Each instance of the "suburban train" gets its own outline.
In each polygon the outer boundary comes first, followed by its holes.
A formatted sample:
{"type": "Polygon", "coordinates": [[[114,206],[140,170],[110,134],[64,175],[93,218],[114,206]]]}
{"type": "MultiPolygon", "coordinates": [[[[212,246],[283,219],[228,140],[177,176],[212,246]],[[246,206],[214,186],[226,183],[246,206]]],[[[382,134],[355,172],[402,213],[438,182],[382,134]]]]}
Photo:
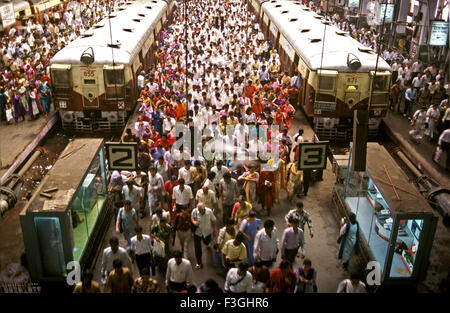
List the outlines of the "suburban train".
{"type": "Polygon", "coordinates": [[[133,111],[136,105],[137,93],[136,79],[140,72],[151,67],[155,43],[159,38],[160,29],[172,22],[175,0],[127,0],[120,5],[111,13],[57,53],[51,60],[50,73],[51,85],[55,108],[59,112],[64,130],[76,132],[88,132],[99,131],[112,132],[120,130],[126,125],[127,118],[133,111]]]}
{"type": "Polygon", "coordinates": [[[347,33],[334,26],[322,16],[317,14],[297,1],[289,1],[273,0],[269,1],[257,0],[248,0],[248,6],[255,14],[263,32],[273,43],[273,47],[279,53],[283,71],[288,71],[291,76],[296,68],[302,76],[303,82],[299,105],[314,124],[314,130],[320,140],[345,141],[351,141],[353,134],[353,111],[357,109],[369,109],[369,125],[368,134],[369,140],[376,140],[381,119],[386,115],[389,102],[389,89],[392,70],[388,64],[371,49],[361,44],[347,33]]]}

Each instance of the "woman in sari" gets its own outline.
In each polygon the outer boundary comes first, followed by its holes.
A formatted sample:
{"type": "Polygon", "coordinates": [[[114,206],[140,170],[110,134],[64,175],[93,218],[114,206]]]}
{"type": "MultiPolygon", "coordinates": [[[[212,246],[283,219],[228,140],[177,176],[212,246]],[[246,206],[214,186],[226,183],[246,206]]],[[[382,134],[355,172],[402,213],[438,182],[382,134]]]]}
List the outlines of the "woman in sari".
{"type": "Polygon", "coordinates": [[[258,187],[259,194],[259,198],[263,211],[266,207],[269,217],[273,206],[276,194],[275,185],[275,172],[272,170],[261,170],[259,178],[259,189],[258,187]]]}
{"type": "Polygon", "coordinates": [[[243,174],[237,179],[240,181],[244,181],[244,189],[246,197],[247,202],[254,204],[256,203],[257,188],[257,184],[259,181],[259,174],[256,170],[256,166],[252,165],[250,169],[243,174]]]}
{"type": "Polygon", "coordinates": [[[286,188],[288,195],[288,202],[292,202],[294,195],[298,193],[301,187],[301,183],[303,174],[303,171],[299,170],[297,170],[297,166],[296,162],[291,162],[287,167],[287,188],[286,188]]]}
{"type": "Polygon", "coordinates": [[[286,189],[285,176],[286,169],[285,162],[280,158],[279,158],[275,161],[274,159],[270,159],[267,163],[267,164],[272,165],[272,169],[274,170],[275,176],[275,198],[274,202],[277,203],[279,200],[279,191],[282,189],[286,189]]]}

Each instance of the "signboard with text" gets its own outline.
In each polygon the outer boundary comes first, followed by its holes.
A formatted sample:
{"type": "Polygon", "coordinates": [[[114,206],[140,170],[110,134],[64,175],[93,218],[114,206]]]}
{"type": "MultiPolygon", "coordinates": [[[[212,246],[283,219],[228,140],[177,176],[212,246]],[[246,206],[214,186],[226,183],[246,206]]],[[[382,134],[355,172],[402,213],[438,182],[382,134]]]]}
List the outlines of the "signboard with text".
{"type": "Polygon", "coordinates": [[[393,22],[393,18],[395,6],[395,4],[380,4],[379,23],[382,24],[384,18],[384,23],[391,23],[393,22]]]}
{"type": "Polygon", "coordinates": [[[299,144],[298,170],[312,169],[325,169],[327,162],[327,153],[329,141],[321,141],[323,142],[307,143],[303,143],[299,144]]]}
{"type": "Polygon", "coordinates": [[[358,0],[349,0],[348,3],[348,7],[351,8],[359,8],[360,1],[358,0]]]}
{"type": "Polygon", "coordinates": [[[446,46],[448,43],[449,23],[444,21],[433,21],[432,24],[430,37],[429,41],[429,45],[434,46],[446,46]]]}
{"type": "Polygon", "coordinates": [[[15,14],[12,2],[7,4],[4,4],[4,5],[0,7],[0,16],[2,23],[3,28],[9,27],[15,23],[15,14]]]}
{"type": "Polygon", "coordinates": [[[138,165],[137,158],[137,143],[126,143],[109,142],[105,143],[106,151],[108,162],[109,169],[114,170],[122,170],[133,171],[137,170],[138,165]]]}

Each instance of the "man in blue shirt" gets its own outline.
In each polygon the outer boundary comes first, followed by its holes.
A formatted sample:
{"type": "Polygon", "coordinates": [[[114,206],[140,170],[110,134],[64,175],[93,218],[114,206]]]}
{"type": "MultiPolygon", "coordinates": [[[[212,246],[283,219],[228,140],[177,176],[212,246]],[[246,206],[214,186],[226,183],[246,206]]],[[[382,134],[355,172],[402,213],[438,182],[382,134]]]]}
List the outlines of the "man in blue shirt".
{"type": "Polygon", "coordinates": [[[155,148],[151,149],[150,153],[151,153],[153,160],[157,161],[161,156],[164,157],[166,150],[163,148],[161,143],[160,142],[155,150],[155,148]]]}
{"type": "Polygon", "coordinates": [[[408,114],[408,117],[411,117],[412,106],[415,101],[416,103],[417,97],[417,90],[410,85],[409,84],[408,88],[405,93],[405,104],[404,108],[403,115],[405,118],[408,114]]]}

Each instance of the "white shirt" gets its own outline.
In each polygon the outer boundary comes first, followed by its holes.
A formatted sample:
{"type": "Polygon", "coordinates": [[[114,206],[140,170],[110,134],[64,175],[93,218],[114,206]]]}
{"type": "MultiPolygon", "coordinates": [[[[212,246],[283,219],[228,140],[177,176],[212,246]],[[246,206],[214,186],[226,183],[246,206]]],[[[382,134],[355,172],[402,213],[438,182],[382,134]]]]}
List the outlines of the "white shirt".
{"type": "Polygon", "coordinates": [[[182,258],[181,263],[177,266],[175,258],[171,258],[168,262],[167,270],[166,275],[166,285],[169,285],[169,282],[180,283],[184,283],[185,281],[188,286],[192,281],[193,272],[190,261],[186,259],[182,258]]]}
{"type": "Polygon", "coordinates": [[[442,145],[442,142],[450,143],[450,129],[446,129],[440,136],[438,142],[439,145],[442,145]]]}
{"type": "Polygon", "coordinates": [[[195,169],[191,167],[188,169],[190,170],[186,169],[183,165],[183,167],[179,169],[178,178],[179,181],[182,177],[184,180],[186,185],[192,184],[193,182],[192,175],[192,171],[195,169]]]}
{"type": "Polygon", "coordinates": [[[238,275],[238,269],[236,268],[231,268],[228,272],[227,274],[225,283],[224,288],[226,291],[230,291],[234,293],[249,293],[252,291],[253,283],[253,279],[251,274],[247,271],[246,270],[245,277],[245,278],[241,280],[242,277],[238,275]],[[240,279],[240,283],[234,284],[239,281],[240,279]]]}
{"type": "Polygon", "coordinates": [[[366,293],[365,283],[364,285],[364,283],[360,281],[358,285],[354,286],[352,284],[350,280],[351,279],[344,279],[339,285],[337,291],[337,293],[366,293]]]}
{"type": "Polygon", "coordinates": [[[275,259],[277,254],[277,251],[279,244],[276,227],[273,228],[270,238],[267,234],[265,228],[261,229],[256,233],[254,245],[254,256],[256,260],[269,261],[275,259]]]}
{"type": "Polygon", "coordinates": [[[131,246],[132,250],[134,250],[136,255],[141,255],[149,253],[151,253],[152,249],[152,241],[150,236],[148,235],[143,234],[142,237],[143,237],[141,241],[138,240],[137,236],[132,237],[131,240],[131,246]]]}
{"type": "Polygon", "coordinates": [[[178,185],[173,188],[173,192],[172,199],[175,199],[176,203],[176,204],[183,205],[188,205],[190,199],[193,199],[193,195],[190,186],[184,186],[184,190],[182,191],[180,191],[180,186],[178,185]]]}
{"type": "Polygon", "coordinates": [[[212,231],[212,222],[216,222],[216,218],[210,208],[205,207],[205,213],[202,215],[198,209],[199,208],[195,208],[192,212],[192,217],[195,221],[199,221],[200,223],[195,232],[195,235],[200,236],[206,237],[210,235],[212,231]]]}
{"type": "Polygon", "coordinates": [[[131,260],[127,252],[124,248],[120,247],[119,247],[117,252],[115,253],[112,252],[111,247],[107,247],[109,248],[104,249],[102,259],[102,272],[106,275],[113,270],[113,263],[114,259],[119,259],[122,261],[123,267],[126,267],[132,271],[132,265],[131,260]]]}
{"type": "MultiPolygon", "coordinates": [[[[214,172],[216,175],[214,179],[214,184],[217,185],[218,185],[221,180],[226,172],[229,172],[229,169],[226,167],[222,165],[220,171],[217,166],[212,167],[211,172],[214,172]]],[[[234,146],[234,142],[233,140],[233,144],[234,146]]]]}

